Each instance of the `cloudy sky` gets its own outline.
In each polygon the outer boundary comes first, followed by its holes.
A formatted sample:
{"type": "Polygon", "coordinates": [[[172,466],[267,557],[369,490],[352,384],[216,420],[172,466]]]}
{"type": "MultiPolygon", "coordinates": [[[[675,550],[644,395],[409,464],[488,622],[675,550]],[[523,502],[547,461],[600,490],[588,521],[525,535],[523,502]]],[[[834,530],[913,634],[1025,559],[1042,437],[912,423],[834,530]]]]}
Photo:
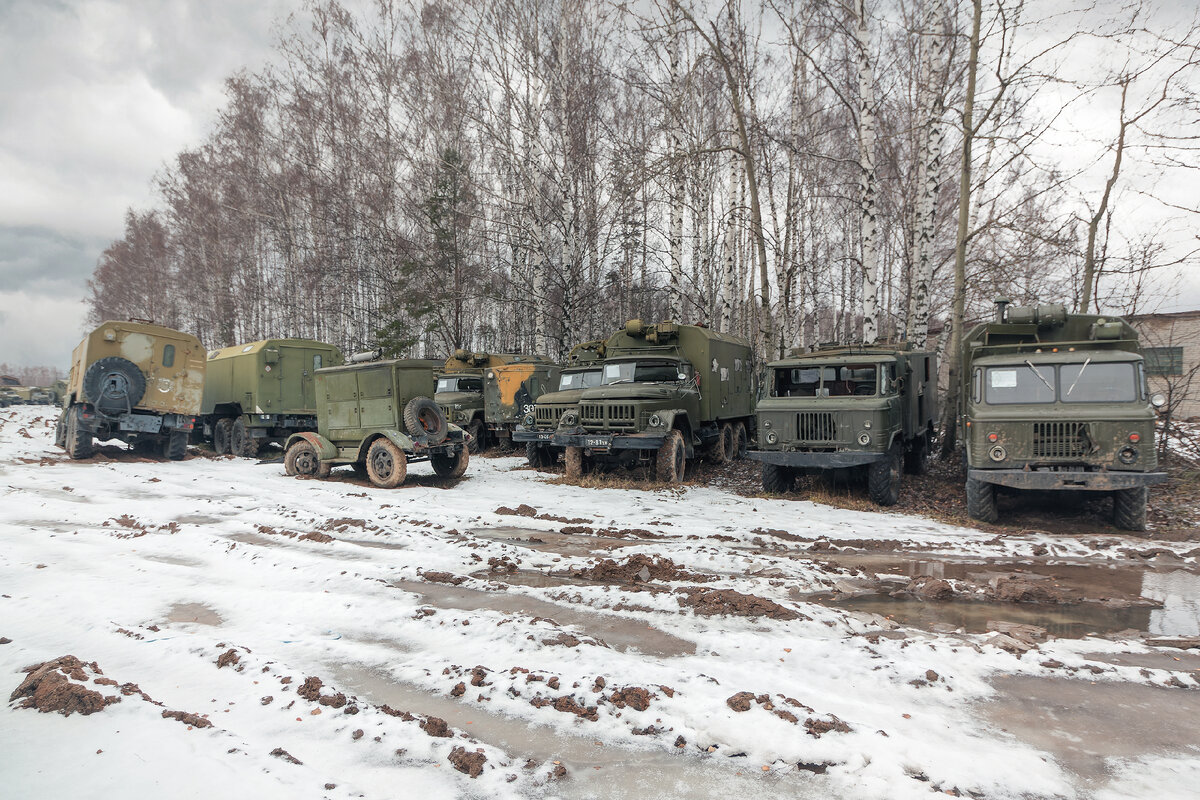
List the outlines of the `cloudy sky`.
{"type": "MultiPolygon", "coordinates": [[[[152,176],[180,150],[201,142],[222,102],[222,79],[240,68],[258,69],[269,60],[279,25],[303,0],[0,0],[0,361],[18,365],[54,364],[65,368],[84,327],[86,283],[103,248],[121,234],[125,209],[150,205],[152,176]]],[[[1200,275],[1179,273],[1163,283],[1175,293],[1162,310],[1200,306],[1200,275]]],[[[1183,202],[1194,206],[1193,187],[1183,187],[1183,202]]],[[[1092,108],[1096,121],[1112,116],[1092,108]]]]}

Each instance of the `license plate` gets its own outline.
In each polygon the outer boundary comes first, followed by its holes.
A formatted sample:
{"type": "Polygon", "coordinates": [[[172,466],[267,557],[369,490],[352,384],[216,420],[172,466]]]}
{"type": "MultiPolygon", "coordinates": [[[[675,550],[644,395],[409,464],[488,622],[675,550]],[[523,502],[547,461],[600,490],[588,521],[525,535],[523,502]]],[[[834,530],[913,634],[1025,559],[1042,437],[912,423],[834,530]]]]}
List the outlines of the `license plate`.
{"type": "Polygon", "coordinates": [[[606,448],[610,446],[610,437],[604,436],[598,437],[584,437],[583,442],[583,447],[598,448],[606,448]]]}
{"type": "Polygon", "coordinates": [[[540,432],[536,434],[537,441],[548,441],[552,439],[555,433],[552,432],[540,432]]]}

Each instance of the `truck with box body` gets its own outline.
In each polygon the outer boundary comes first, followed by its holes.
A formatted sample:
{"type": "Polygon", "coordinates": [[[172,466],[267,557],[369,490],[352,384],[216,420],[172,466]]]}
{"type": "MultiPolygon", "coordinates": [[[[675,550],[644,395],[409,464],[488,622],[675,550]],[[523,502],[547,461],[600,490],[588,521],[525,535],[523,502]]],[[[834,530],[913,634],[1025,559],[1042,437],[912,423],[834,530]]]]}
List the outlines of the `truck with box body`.
{"type": "Polygon", "coordinates": [[[1149,394],[1137,333],[1120,317],[1068,313],[1061,304],[1010,308],[1008,299],[997,299],[995,320],[977,325],[964,336],[960,353],[960,399],[957,434],[965,449],[967,506],[970,517],[987,522],[997,522],[996,489],[1093,491],[1112,493],[1114,525],[1125,530],[1145,529],[1148,486],[1166,480],[1166,473],[1159,472],[1154,442],[1155,408],[1164,398],[1149,394]]]}
{"type": "Polygon", "coordinates": [[[551,443],[560,418],[565,411],[578,405],[584,389],[600,386],[602,382],[602,364],[605,352],[605,340],[592,340],[575,346],[569,353],[566,362],[559,376],[557,390],[541,394],[531,409],[527,410],[512,434],[514,443],[524,444],[528,463],[539,470],[554,465],[563,451],[551,443]]]}
{"type": "Polygon", "coordinates": [[[286,474],[307,477],[326,477],[334,466],[349,465],[380,488],[394,488],[404,482],[409,464],[428,460],[438,476],[454,479],[464,474],[470,461],[466,433],[456,425],[449,423],[432,397],[441,361],[422,359],[377,360],[377,351],[353,356],[348,364],[316,370],[317,430],[292,434],[287,443],[284,462],[286,474]]]}
{"type": "Polygon", "coordinates": [[[635,466],[652,462],[657,480],[672,483],[682,480],[687,462],[702,454],[718,464],[741,456],[754,427],[755,384],[751,346],[744,340],[699,326],[662,322],[650,326],[633,319],[606,341],[601,386],[583,390],[577,408],[564,411],[550,443],[563,448],[567,477],[578,478],[592,465],[635,466]]]}
{"type": "Polygon", "coordinates": [[[210,441],[218,454],[254,457],[266,443],[283,444],[293,432],[317,430],[315,372],[321,368],[340,365],[343,360],[339,348],[312,340],[291,338],[263,340],[214,350],[208,354],[207,376],[197,432],[202,440],[210,441]]]}
{"type": "Polygon", "coordinates": [[[169,460],[183,459],[203,394],[206,362],[204,348],[195,336],[142,321],[107,321],[98,326],[75,348],[55,440],[74,459],[86,458],[93,453],[93,439],[120,439],[139,449],[158,448],[169,460]]]}
{"type": "Polygon", "coordinates": [[[865,472],[871,500],[881,505],[894,505],[898,499],[903,472],[920,473],[926,472],[937,421],[937,365],[934,353],[911,351],[904,345],[847,346],[832,344],[768,364],[768,393],[757,405],[758,443],[748,456],[762,462],[763,490],[780,494],[792,491],[797,475],[837,476],[865,472]]]}

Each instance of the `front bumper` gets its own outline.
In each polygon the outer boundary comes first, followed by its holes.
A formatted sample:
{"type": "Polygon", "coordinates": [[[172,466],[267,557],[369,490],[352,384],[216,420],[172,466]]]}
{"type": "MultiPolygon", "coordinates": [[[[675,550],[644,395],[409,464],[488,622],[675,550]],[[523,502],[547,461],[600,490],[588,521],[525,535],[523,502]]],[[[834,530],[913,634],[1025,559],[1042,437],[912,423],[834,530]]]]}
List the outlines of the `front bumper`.
{"type": "Polygon", "coordinates": [[[968,478],[978,481],[1015,488],[1045,490],[1067,489],[1090,491],[1108,491],[1141,487],[1166,482],[1168,475],[1162,472],[1135,472],[1067,470],[1062,471],[1009,469],[968,469],[968,478]]]}
{"type": "Polygon", "coordinates": [[[640,450],[658,450],[667,438],[667,431],[662,433],[641,433],[623,434],[601,433],[575,433],[571,434],[557,433],[550,438],[550,443],[559,447],[582,447],[596,451],[625,450],[631,449],[640,450]]]}
{"type": "Polygon", "coordinates": [[[512,440],[515,442],[536,442],[550,444],[552,439],[555,435],[555,430],[529,430],[518,426],[512,433],[512,440]]]}
{"type": "Polygon", "coordinates": [[[870,464],[886,459],[886,453],[848,451],[828,452],[807,452],[785,451],[751,450],[746,453],[747,458],[769,464],[792,467],[828,469],[853,467],[870,464]]]}

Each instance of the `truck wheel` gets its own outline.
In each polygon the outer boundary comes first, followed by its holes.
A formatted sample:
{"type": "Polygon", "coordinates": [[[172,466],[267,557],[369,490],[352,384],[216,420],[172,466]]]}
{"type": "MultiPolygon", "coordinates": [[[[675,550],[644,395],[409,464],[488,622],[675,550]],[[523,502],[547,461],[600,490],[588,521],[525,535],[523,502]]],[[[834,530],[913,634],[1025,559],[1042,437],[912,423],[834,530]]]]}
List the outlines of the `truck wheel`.
{"type": "Polygon", "coordinates": [[[788,494],[794,489],[794,475],[789,468],[773,464],[764,463],[762,467],[762,484],[765,492],[773,494],[788,494]]]}
{"type": "Polygon", "coordinates": [[[187,431],[172,431],[164,437],[163,448],[163,454],[169,460],[179,461],[183,459],[186,454],[189,435],[187,431]]]}
{"type": "Polygon", "coordinates": [[[469,446],[471,454],[477,454],[485,449],[486,431],[483,421],[479,419],[476,419],[467,425],[467,430],[470,434],[472,438],[469,446]]]}
{"type": "MultiPolygon", "coordinates": [[[[394,488],[403,483],[407,472],[407,462],[405,452],[385,437],[380,437],[373,442],[368,450],[366,462],[368,476],[373,484],[381,488],[394,488]]],[[[416,398],[432,403],[425,398],[416,398]]]]}
{"type": "Polygon", "coordinates": [[[73,406],[66,412],[67,418],[65,433],[65,448],[70,458],[74,460],[86,459],[93,454],[93,437],[91,432],[81,420],[82,411],[80,406],[73,406]]]}
{"type": "Polygon", "coordinates": [[[720,426],[717,439],[710,445],[704,459],[709,463],[715,465],[722,465],[732,460],[734,451],[733,432],[732,427],[729,423],[725,423],[720,426]]]}
{"type": "Polygon", "coordinates": [[[924,475],[929,473],[932,450],[929,434],[924,434],[912,443],[912,447],[905,455],[905,472],[914,475],[924,475]]]}
{"type": "Polygon", "coordinates": [[[431,454],[430,459],[434,472],[441,478],[457,478],[462,476],[467,469],[469,462],[469,449],[464,446],[454,455],[431,454]]]}
{"type": "Polygon", "coordinates": [[[686,456],[682,434],[677,430],[672,430],[657,451],[655,470],[656,479],[661,482],[668,483],[678,483],[683,479],[686,466],[686,456]]]}
{"type": "Polygon", "coordinates": [[[331,465],[321,462],[316,448],[306,440],[298,440],[288,447],[284,459],[285,473],[290,476],[326,478],[332,469],[331,465]]]}
{"type": "Polygon", "coordinates": [[[745,424],[741,422],[732,425],[735,439],[734,455],[728,460],[739,460],[745,458],[749,446],[748,433],[745,424]]]}
{"type": "Polygon", "coordinates": [[[439,444],[444,441],[448,433],[448,426],[446,418],[440,407],[431,399],[424,397],[414,397],[406,405],[403,412],[403,417],[406,428],[411,436],[424,439],[430,444],[439,444]]]}
{"type": "Polygon", "coordinates": [[[213,443],[214,451],[219,455],[224,455],[232,452],[230,444],[233,421],[231,418],[221,418],[213,426],[213,443]]]}
{"type": "Polygon", "coordinates": [[[994,484],[968,477],[966,483],[967,508],[968,516],[977,520],[988,523],[994,523],[998,521],[999,517],[995,499],[994,484]]]}
{"type": "Polygon", "coordinates": [[[1113,522],[1116,527],[1123,530],[1138,531],[1146,531],[1147,504],[1149,491],[1147,487],[1143,486],[1113,491],[1113,522]]]}
{"type": "Polygon", "coordinates": [[[583,449],[580,447],[566,447],[564,452],[565,472],[565,477],[571,480],[577,480],[583,477],[584,471],[584,466],[583,449]]]}
{"type": "Polygon", "coordinates": [[[530,466],[538,470],[542,470],[553,466],[554,460],[554,453],[547,448],[531,441],[526,443],[526,458],[530,466]]]}
{"type": "Polygon", "coordinates": [[[879,505],[886,506],[894,505],[898,501],[902,476],[901,464],[902,460],[899,447],[893,446],[889,451],[885,459],[871,463],[868,469],[868,490],[871,500],[879,505]]]}
{"type": "Polygon", "coordinates": [[[55,445],[65,449],[67,440],[66,425],[67,411],[63,410],[60,415],[56,424],[55,435],[55,445]]]}
{"type": "Polygon", "coordinates": [[[116,356],[110,356],[98,360],[89,366],[84,375],[83,386],[86,398],[101,412],[112,415],[125,412],[136,406],[143,397],[146,389],[146,380],[144,374],[132,361],[116,356]]]}
{"type": "Polygon", "coordinates": [[[230,451],[233,455],[248,458],[258,457],[259,443],[252,437],[244,419],[239,417],[232,425],[229,442],[230,451]]]}

